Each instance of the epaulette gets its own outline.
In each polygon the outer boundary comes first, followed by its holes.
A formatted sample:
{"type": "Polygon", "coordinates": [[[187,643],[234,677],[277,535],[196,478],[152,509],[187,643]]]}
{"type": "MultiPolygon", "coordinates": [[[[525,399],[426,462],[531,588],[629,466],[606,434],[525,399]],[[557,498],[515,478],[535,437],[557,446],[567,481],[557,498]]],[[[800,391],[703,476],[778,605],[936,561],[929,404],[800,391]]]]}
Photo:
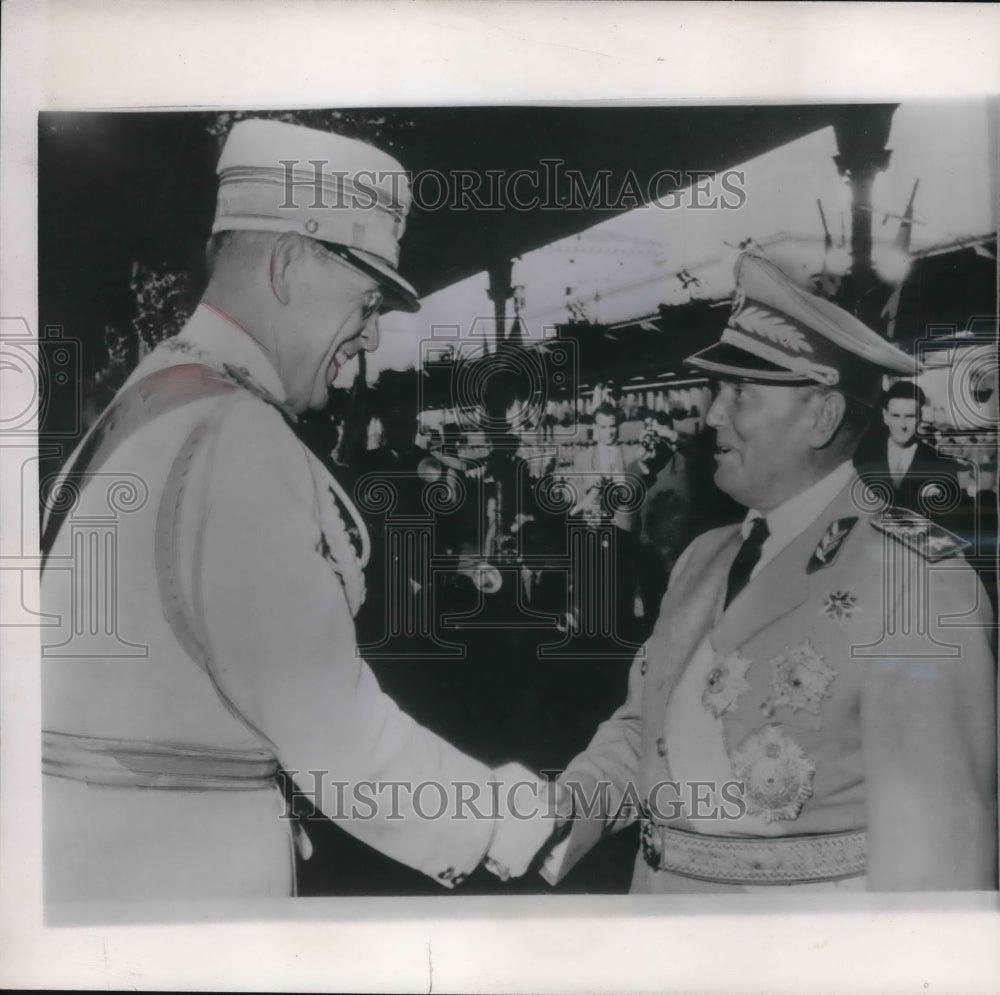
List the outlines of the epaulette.
{"type": "Polygon", "coordinates": [[[932,563],[954,556],[971,547],[971,543],[922,515],[901,507],[889,507],[871,517],[871,523],[876,529],[898,541],[932,563]]]}

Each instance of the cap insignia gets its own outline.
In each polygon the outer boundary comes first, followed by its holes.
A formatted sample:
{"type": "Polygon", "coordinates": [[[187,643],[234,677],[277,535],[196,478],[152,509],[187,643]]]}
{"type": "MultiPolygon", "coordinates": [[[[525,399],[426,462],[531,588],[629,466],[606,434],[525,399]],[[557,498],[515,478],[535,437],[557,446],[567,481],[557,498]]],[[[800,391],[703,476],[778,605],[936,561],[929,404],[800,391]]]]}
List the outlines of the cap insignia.
{"type": "Polygon", "coordinates": [[[776,345],[794,352],[812,352],[813,350],[805,335],[800,329],[777,313],[751,304],[743,308],[738,315],[734,315],[732,320],[744,331],[757,335],[776,345]]]}
{"type": "Polygon", "coordinates": [[[734,292],[733,303],[731,313],[731,320],[736,318],[742,311],[746,304],[746,290],[738,284],[734,292]]]}

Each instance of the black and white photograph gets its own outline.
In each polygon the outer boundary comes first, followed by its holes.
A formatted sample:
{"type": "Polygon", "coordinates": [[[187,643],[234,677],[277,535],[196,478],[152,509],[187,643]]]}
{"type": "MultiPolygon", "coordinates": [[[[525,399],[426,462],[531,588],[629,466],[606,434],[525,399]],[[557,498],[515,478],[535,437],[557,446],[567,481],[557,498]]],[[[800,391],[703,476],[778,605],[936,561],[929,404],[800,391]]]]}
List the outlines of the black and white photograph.
{"type": "MultiPolygon", "coordinates": [[[[5,517],[3,628],[36,652],[37,840],[41,924],[50,930],[258,920],[375,920],[576,914],[691,916],[710,934],[713,915],[839,914],[862,909],[992,911],[997,907],[998,96],[990,92],[717,98],[476,97],[338,99],[336,83],[306,100],[221,100],[44,104],[32,115],[37,237],[33,313],[3,303],[2,372],[26,403],[3,405],[4,493],[18,491],[20,523],[5,517]]],[[[423,972],[352,984],[434,991],[430,940],[423,972]]],[[[580,990],[580,979],[534,975],[525,964],[523,990],[580,990]]],[[[468,969],[450,982],[500,990],[468,969]]],[[[768,987],[743,973],[732,990],[768,987]]]]}

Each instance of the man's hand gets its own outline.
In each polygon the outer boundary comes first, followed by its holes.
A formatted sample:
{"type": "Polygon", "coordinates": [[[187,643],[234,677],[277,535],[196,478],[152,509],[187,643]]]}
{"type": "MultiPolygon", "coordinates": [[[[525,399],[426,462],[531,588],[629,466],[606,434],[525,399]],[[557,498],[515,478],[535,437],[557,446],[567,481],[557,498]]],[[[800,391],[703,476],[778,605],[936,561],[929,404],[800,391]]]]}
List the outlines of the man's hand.
{"type": "Polygon", "coordinates": [[[503,880],[522,876],[559,826],[569,818],[563,818],[566,807],[564,788],[540,779],[520,764],[510,763],[495,769],[492,787],[495,792],[495,806],[496,822],[492,841],[486,854],[485,867],[503,880]]]}

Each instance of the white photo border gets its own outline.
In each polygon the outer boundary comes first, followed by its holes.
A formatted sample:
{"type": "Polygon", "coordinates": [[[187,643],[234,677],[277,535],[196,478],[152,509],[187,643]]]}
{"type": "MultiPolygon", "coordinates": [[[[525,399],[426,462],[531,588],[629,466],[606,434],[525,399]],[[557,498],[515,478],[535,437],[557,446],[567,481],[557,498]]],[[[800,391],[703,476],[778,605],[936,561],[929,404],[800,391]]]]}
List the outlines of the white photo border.
{"type": "MultiPolygon", "coordinates": [[[[988,4],[636,4],[228,1],[12,3],[3,4],[3,39],[0,318],[23,318],[37,329],[37,115],[40,110],[265,108],[596,102],[750,102],[961,97],[1000,94],[1000,10],[988,4]]],[[[768,991],[986,992],[1000,990],[1000,964],[995,955],[997,896],[846,896],[837,915],[807,914],[808,900],[788,898],[781,913],[749,896],[676,900],[669,915],[649,896],[482,899],[304,899],[251,907],[209,907],[176,909],[176,925],[136,926],[142,910],[128,909],[122,925],[95,927],[43,926],[40,885],[38,648],[32,629],[2,627],[0,862],[3,960],[0,981],[5,987],[407,991],[768,991]]],[[[12,532],[36,542],[34,505],[24,517],[6,476],[0,504],[0,534],[8,557],[12,532]]],[[[6,603],[34,580],[16,571],[0,571],[0,593],[6,603]]]]}

